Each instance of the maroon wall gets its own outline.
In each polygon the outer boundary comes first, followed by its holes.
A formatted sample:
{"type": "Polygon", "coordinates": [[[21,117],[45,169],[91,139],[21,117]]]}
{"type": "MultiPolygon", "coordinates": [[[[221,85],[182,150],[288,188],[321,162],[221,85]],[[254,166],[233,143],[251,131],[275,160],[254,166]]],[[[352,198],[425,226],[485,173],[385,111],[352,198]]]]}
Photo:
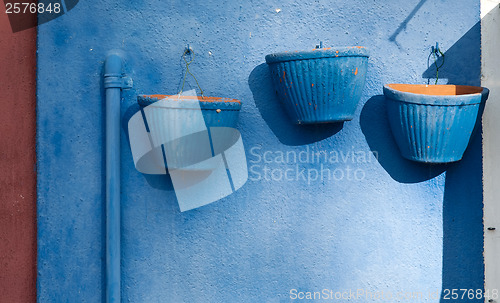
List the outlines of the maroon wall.
{"type": "Polygon", "coordinates": [[[36,95],[35,91],[36,79],[36,27],[13,34],[3,5],[0,5],[0,155],[0,302],[34,302],[36,298],[36,174],[35,167],[36,95]]]}

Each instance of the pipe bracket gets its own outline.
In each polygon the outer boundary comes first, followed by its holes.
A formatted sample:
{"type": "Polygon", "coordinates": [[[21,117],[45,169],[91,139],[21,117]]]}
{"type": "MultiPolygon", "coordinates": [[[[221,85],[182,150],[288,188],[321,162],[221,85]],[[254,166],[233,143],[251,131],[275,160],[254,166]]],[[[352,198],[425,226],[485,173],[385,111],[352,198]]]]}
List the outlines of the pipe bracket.
{"type": "Polygon", "coordinates": [[[105,74],[104,77],[104,85],[105,89],[110,88],[131,89],[133,85],[133,82],[132,78],[124,74],[105,74]]]}

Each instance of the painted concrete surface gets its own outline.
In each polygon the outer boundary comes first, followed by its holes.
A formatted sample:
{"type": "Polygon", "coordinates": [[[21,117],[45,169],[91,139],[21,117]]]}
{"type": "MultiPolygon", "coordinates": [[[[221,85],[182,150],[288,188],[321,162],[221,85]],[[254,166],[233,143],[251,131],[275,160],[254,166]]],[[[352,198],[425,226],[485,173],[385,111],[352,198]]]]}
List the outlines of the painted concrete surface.
{"type": "Polygon", "coordinates": [[[483,166],[484,172],[483,176],[484,188],[484,224],[485,228],[484,235],[485,289],[500,289],[500,262],[497,261],[500,254],[500,240],[498,233],[500,230],[500,207],[498,203],[500,196],[500,192],[498,186],[498,181],[500,177],[500,157],[499,159],[500,143],[497,130],[500,130],[500,125],[498,118],[500,111],[500,96],[498,93],[500,89],[500,72],[497,67],[500,66],[500,59],[498,55],[498,49],[500,46],[500,10],[499,5],[500,1],[482,0],[481,5],[482,67],[482,85],[491,88],[490,100],[487,104],[483,122],[483,153],[484,161],[483,166]],[[491,230],[492,226],[496,230],[491,230]]]}
{"type": "MultiPolygon", "coordinates": [[[[461,162],[445,166],[427,166],[402,159],[390,132],[382,90],[383,83],[425,83],[435,72],[426,65],[430,47],[438,40],[449,61],[440,73],[440,83],[480,85],[480,36],[478,1],[383,1],[332,1],[192,1],[82,2],[65,15],[39,27],[38,100],[38,302],[61,301],[96,302],[104,298],[104,149],[102,65],[107,50],[120,48],[128,54],[126,71],[134,80],[134,89],[122,95],[122,299],[129,302],[293,302],[293,291],[345,291],[361,289],[367,292],[421,292],[423,302],[437,302],[444,289],[460,288],[483,289],[482,165],[480,129],[461,162]],[[202,208],[180,213],[169,178],[142,175],[135,170],[127,137],[127,121],[138,109],[136,94],[177,93],[181,87],[183,68],[181,56],[188,42],[197,55],[191,68],[208,96],[232,97],[243,101],[239,123],[249,167],[249,181],[234,194],[202,208]],[[321,40],[326,47],[364,45],[371,51],[366,84],[355,119],[342,125],[302,126],[292,125],[275,97],[265,55],[279,51],[312,49],[321,40]]],[[[378,300],[366,297],[364,303],[378,300]]]]}
{"type": "Polygon", "coordinates": [[[31,29],[13,34],[7,16],[4,12],[0,12],[0,85],[2,110],[0,112],[0,302],[34,302],[36,297],[36,184],[35,159],[35,113],[36,97],[35,87],[36,81],[36,29],[31,29]]]}

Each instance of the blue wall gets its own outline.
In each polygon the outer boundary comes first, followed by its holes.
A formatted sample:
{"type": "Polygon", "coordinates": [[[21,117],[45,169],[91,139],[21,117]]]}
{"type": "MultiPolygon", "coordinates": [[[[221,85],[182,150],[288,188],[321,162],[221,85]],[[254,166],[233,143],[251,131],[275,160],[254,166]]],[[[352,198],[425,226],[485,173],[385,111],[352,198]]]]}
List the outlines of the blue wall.
{"type": "Polygon", "coordinates": [[[290,290],[307,291],[362,289],[373,292],[422,292],[424,302],[440,302],[426,295],[447,288],[483,288],[482,229],[481,138],[476,134],[462,162],[446,166],[429,166],[412,163],[401,158],[389,129],[381,90],[384,83],[425,83],[435,72],[426,66],[430,46],[438,41],[448,57],[439,82],[479,85],[480,68],[479,0],[425,0],[263,1],[82,1],[65,15],[38,27],[38,302],[98,302],[104,298],[104,110],[102,76],[103,61],[108,50],[120,48],[128,54],[126,70],[134,80],[134,89],[125,93],[122,104],[122,299],[126,302],[290,302],[290,290]],[[191,67],[207,95],[236,98],[243,101],[239,124],[248,158],[249,182],[235,194],[202,208],[180,214],[169,178],[144,176],[135,170],[127,140],[127,119],[137,111],[136,94],[178,92],[183,71],[181,55],[188,42],[198,55],[191,67]],[[366,46],[370,51],[369,69],[363,96],[355,119],[340,126],[292,126],[274,95],[264,56],[275,51],[312,49],[321,39],[325,46],[366,46]],[[335,180],[258,180],[266,167],[276,174],[286,169],[317,170],[322,166],[336,172],[335,180]],[[267,150],[266,156],[287,152],[333,152],[339,155],[339,161],[257,162],[267,150]],[[356,170],[358,179],[346,175],[356,170]],[[343,160],[341,155],[357,155],[343,160]]]}

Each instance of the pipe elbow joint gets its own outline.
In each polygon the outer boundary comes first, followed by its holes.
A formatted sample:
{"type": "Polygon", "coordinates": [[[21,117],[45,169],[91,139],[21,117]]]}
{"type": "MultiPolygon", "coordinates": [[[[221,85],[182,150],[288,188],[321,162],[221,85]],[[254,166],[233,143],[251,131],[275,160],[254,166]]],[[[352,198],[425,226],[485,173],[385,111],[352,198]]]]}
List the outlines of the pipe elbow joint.
{"type": "Polygon", "coordinates": [[[133,83],[132,79],[122,73],[123,61],[123,57],[120,51],[114,50],[109,52],[107,56],[105,61],[104,72],[104,85],[105,89],[112,88],[128,89],[132,87],[133,83]]]}

